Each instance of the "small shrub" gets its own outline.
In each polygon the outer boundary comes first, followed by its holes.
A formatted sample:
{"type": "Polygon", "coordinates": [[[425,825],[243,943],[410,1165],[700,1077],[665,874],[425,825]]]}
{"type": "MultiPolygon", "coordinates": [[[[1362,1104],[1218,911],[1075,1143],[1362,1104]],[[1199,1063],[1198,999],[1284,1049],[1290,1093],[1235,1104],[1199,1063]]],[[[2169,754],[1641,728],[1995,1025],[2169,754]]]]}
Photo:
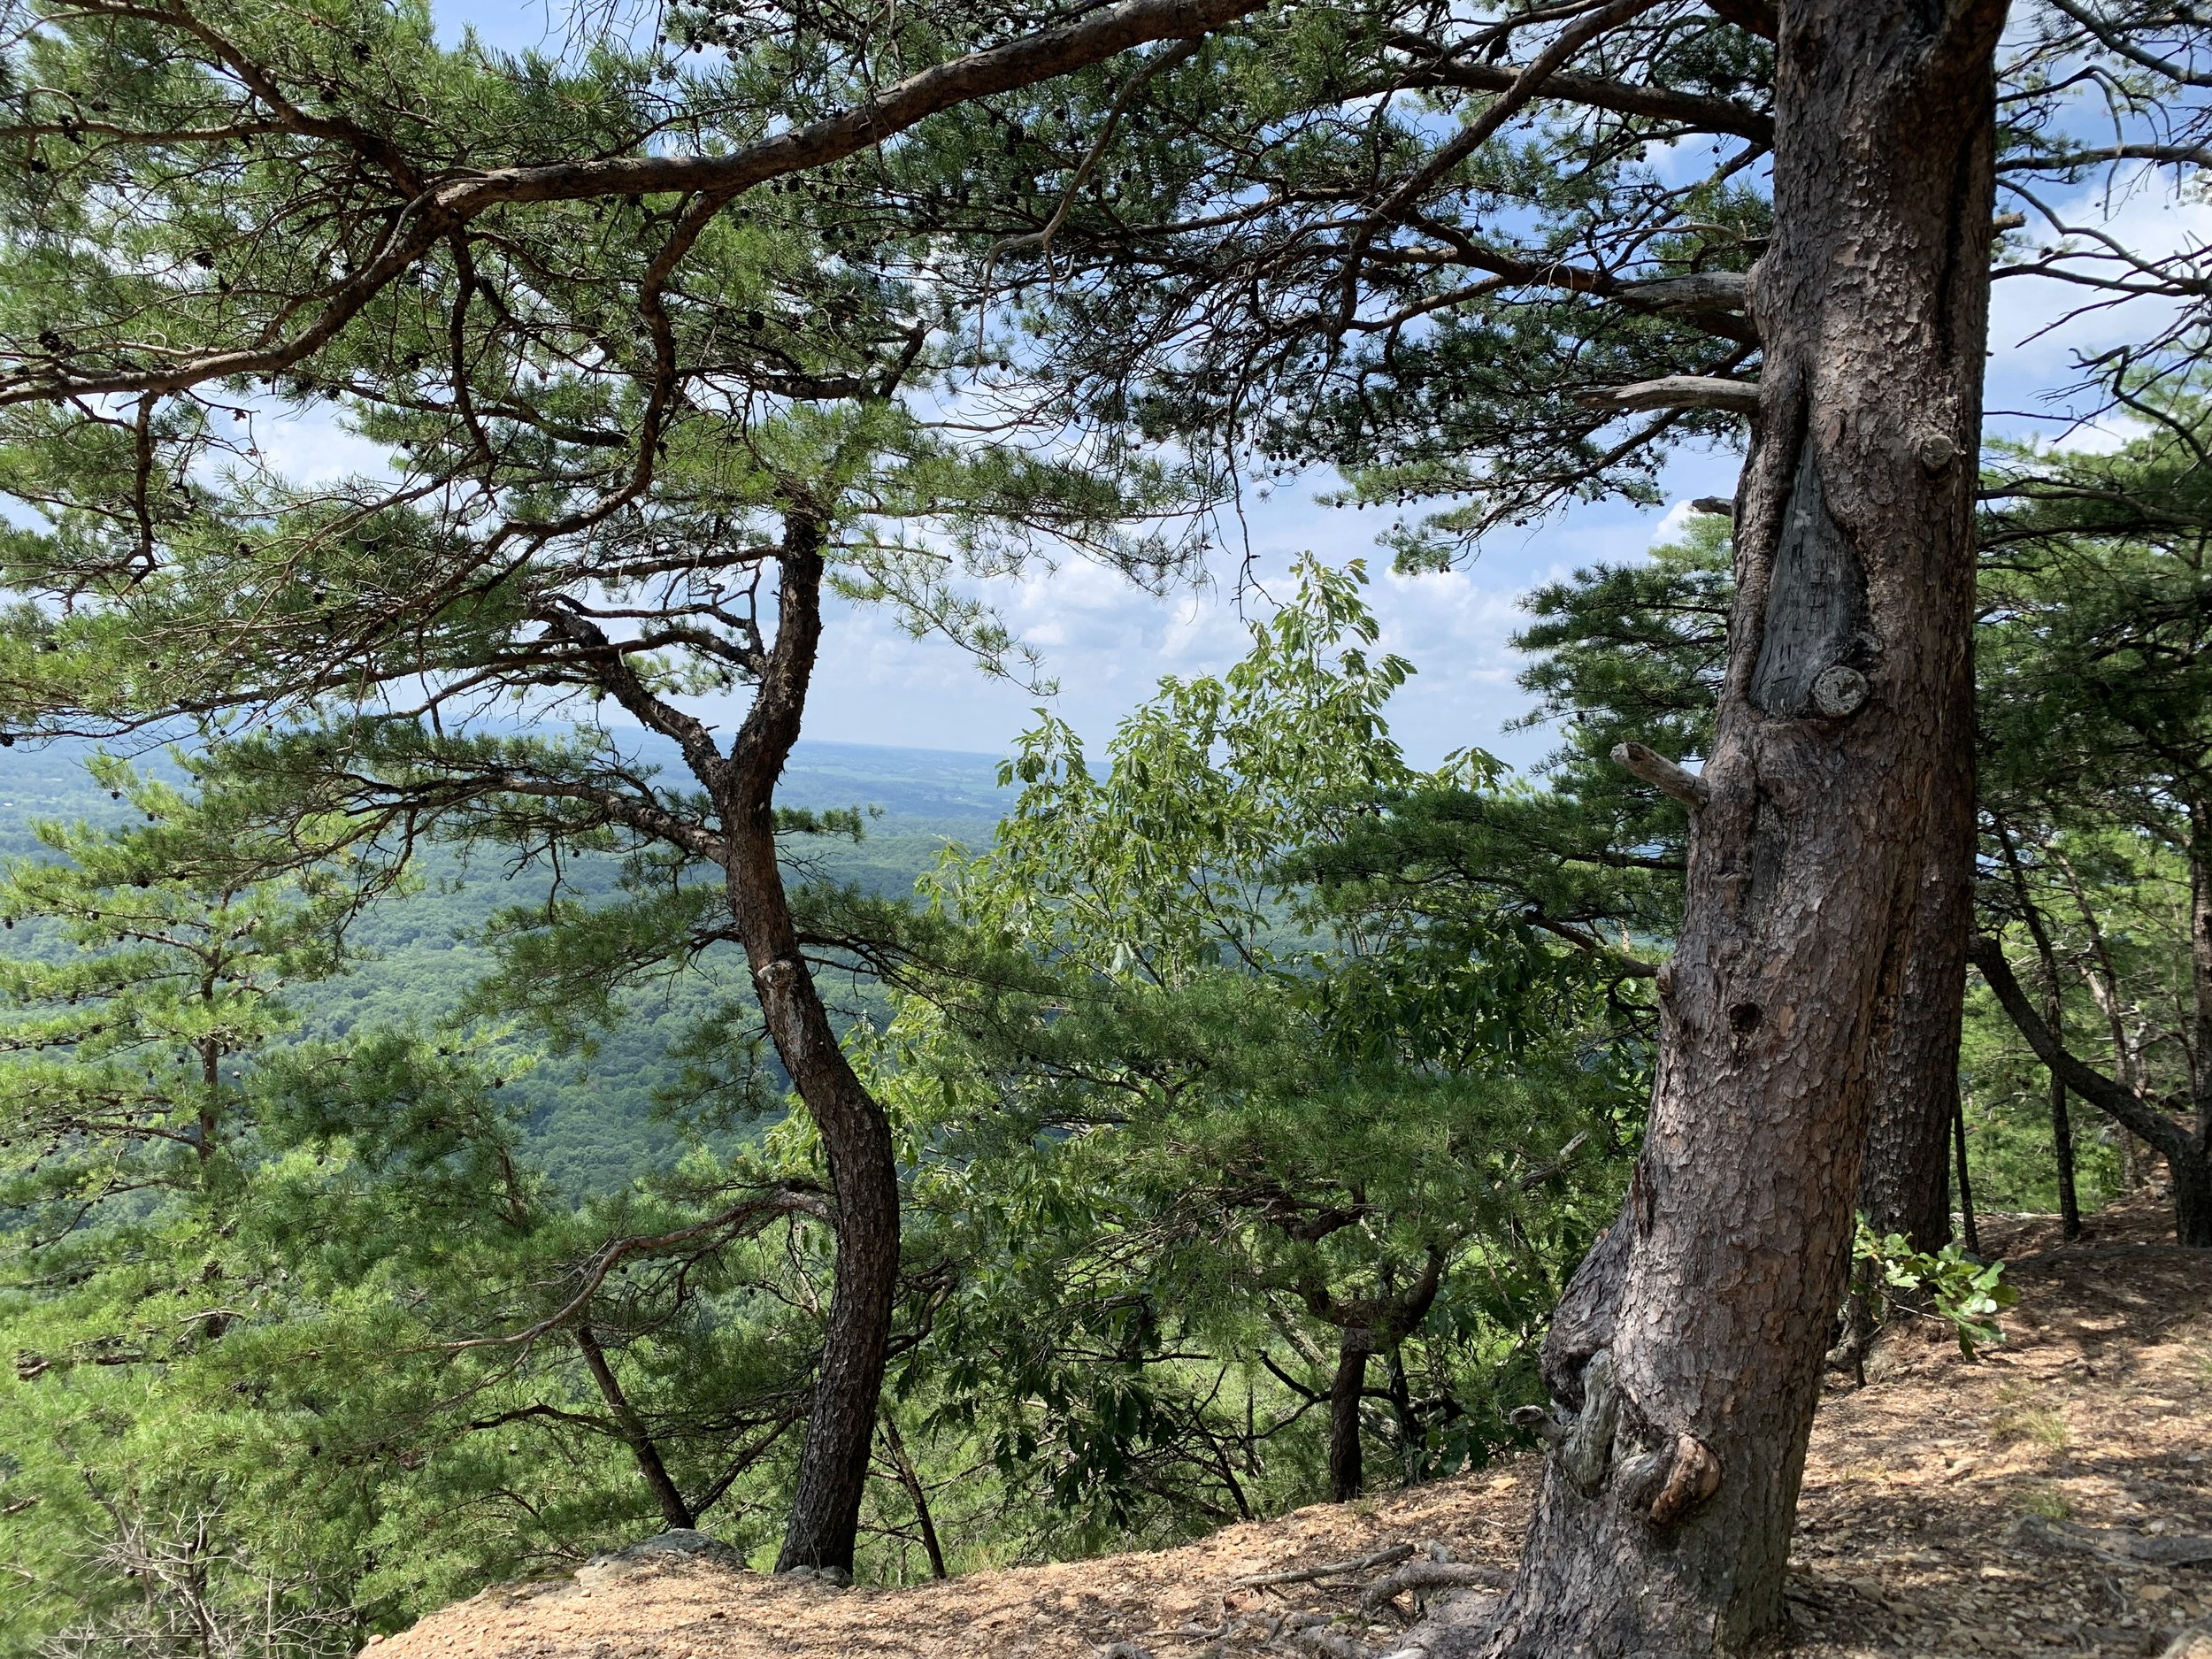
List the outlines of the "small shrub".
{"type": "Polygon", "coordinates": [[[2063,1521],[2071,1518],[2072,1511],[2070,1503],[2063,1493],[2055,1487],[2044,1486],[2032,1489],[2024,1495],[2022,1502],[2022,1512],[2033,1514],[2053,1521],[2063,1521]]]}
{"type": "Polygon", "coordinates": [[[2061,1415],[2046,1408],[2032,1408],[2017,1411],[2002,1411],[1990,1420],[1989,1431],[1992,1440],[2000,1445],[2025,1440],[2053,1452],[2064,1452],[2069,1443],[2068,1431],[2061,1415]]]}
{"type": "Polygon", "coordinates": [[[2018,1300],[2016,1289],[2002,1281],[2002,1263],[1983,1263],[1950,1243],[1933,1254],[1915,1251],[1902,1234],[1877,1235],[1863,1218],[1859,1222],[1854,1255],[1853,1289],[1867,1296],[1883,1319],[1896,1310],[1947,1320],[1955,1328],[1962,1354],[1973,1358],[1978,1346],[2000,1343],[2005,1339],[1995,1316],[2018,1300]]]}

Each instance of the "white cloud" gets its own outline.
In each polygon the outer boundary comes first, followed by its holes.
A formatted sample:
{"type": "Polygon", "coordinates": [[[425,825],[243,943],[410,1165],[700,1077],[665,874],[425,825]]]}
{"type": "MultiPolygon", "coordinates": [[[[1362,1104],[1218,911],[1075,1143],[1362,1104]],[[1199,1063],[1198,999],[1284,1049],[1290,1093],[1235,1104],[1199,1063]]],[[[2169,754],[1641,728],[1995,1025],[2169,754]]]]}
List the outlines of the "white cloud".
{"type": "MultiPolygon", "coordinates": [[[[1993,283],[1990,330],[1991,363],[1985,399],[1993,434],[2024,434],[2071,420],[2063,392],[2073,380],[2077,357],[2153,337],[2179,315],[2179,303],[2149,296],[2113,303],[2109,295],[2039,275],[2002,276],[1993,283]]],[[[2097,181],[2052,204],[2062,223],[2100,230],[2143,260],[2181,256],[2212,257],[2212,201],[2177,185],[2172,170],[2147,166],[2116,172],[2109,185],[2097,181]]],[[[2031,206],[2026,234],[2035,247],[2056,245],[2047,221],[2031,206]]]]}
{"type": "MultiPolygon", "coordinates": [[[[1158,597],[1141,593],[1116,573],[1080,561],[978,589],[1020,638],[1041,649],[1061,691],[1051,705],[1094,746],[1155,689],[1160,676],[1220,672],[1246,650],[1248,620],[1286,595],[1288,566],[1309,549],[1333,564],[1363,557],[1372,576],[1368,595],[1381,628],[1381,646],[1412,661],[1417,672],[1392,703],[1391,727],[1417,764],[1432,764],[1448,751],[1473,744],[1528,765],[1554,746],[1548,731],[1507,733],[1502,728],[1530,706],[1517,680],[1526,662],[1509,640],[1526,619],[1518,602],[1528,588],[1591,563],[1634,561],[1686,517],[1688,495],[1732,488],[1733,456],[1686,456],[1666,477],[1676,506],[1663,516],[1617,504],[1580,508],[1542,527],[1488,547],[1471,565],[1439,574],[1398,576],[1371,539],[1390,515],[1318,508],[1302,489],[1253,504],[1234,551],[1217,553],[1209,583],[1158,597]]],[[[808,722],[809,734],[827,740],[1002,752],[1033,718],[1038,696],[1017,685],[987,680],[969,658],[939,638],[912,640],[881,609],[840,605],[830,618],[808,722]]]]}
{"type": "Polygon", "coordinates": [[[312,486],[354,474],[391,474],[390,451],[348,429],[332,410],[319,406],[303,412],[261,410],[253,417],[252,435],[264,464],[296,484],[312,486]]]}
{"type": "Polygon", "coordinates": [[[1678,540],[1686,534],[1691,521],[1697,515],[1689,500],[1682,499],[1675,502],[1653,528],[1650,545],[1655,547],[1678,540]]]}
{"type": "Polygon", "coordinates": [[[2147,423],[2130,417],[2107,415],[2073,424],[2050,442],[2050,448],[2060,452],[2089,455],[2111,454],[2151,430],[2147,423]]]}

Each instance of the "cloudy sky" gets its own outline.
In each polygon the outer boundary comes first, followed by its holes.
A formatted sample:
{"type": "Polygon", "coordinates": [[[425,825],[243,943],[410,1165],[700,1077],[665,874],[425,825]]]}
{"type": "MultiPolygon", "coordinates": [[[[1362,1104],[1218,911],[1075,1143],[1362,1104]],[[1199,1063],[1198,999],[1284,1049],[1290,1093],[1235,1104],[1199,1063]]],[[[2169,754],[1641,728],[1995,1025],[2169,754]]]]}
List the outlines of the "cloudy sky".
{"type": "MultiPolygon", "coordinates": [[[[1263,587],[1303,549],[1333,559],[1367,557],[1386,647],[1412,660],[1418,674],[1395,703],[1393,727],[1417,763],[1471,743],[1526,765],[1550,747],[1543,732],[1502,732],[1528,704],[1514,681],[1522,662],[1508,641],[1520,618],[1517,601],[1532,585],[1594,561],[1633,559],[1680,521],[1691,496],[1732,493],[1737,458],[1716,453],[1680,457],[1663,479],[1671,507],[1646,512],[1609,503],[1580,508],[1511,539],[1495,539],[1469,567],[1443,575],[1396,578],[1371,539],[1392,515],[1318,509],[1310,495],[1330,480],[1317,476],[1251,509],[1247,530],[1263,587]]],[[[986,592],[1010,626],[1041,652],[1060,688],[1055,708],[1095,743],[1164,675],[1218,671],[1242,650],[1246,610],[1265,599],[1237,591],[1242,549],[1217,559],[1214,581],[1163,600],[1140,594],[1110,573],[1078,563],[986,592]]],[[[841,604],[833,615],[809,715],[809,734],[826,740],[1001,753],[1034,717],[1035,694],[983,676],[965,656],[941,640],[910,640],[887,612],[841,604]]],[[[1993,433],[2038,432],[2071,443],[2111,443],[2113,428],[2070,429],[2062,417],[2074,354],[2142,335],[2153,321],[2139,310],[2110,310],[2061,325],[2080,294],[2039,280],[1996,284],[1988,403],[1993,433]]],[[[2146,169],[2129,188],[2085,188],[2059,204],[2077,222],[2101,223],[2136,250],[2158,251],[2212,242],[2212,207],[2177,195],[2170,178],[2146,169]]],[[[443,0],[437,12],[450,30],[473,24],[491,44],[514,49],[557,41],[545,4],[443,0]]],[[[305,474],[341,466],[356,457],[342,433],[303,426],[273,446],[305,474]]]]}

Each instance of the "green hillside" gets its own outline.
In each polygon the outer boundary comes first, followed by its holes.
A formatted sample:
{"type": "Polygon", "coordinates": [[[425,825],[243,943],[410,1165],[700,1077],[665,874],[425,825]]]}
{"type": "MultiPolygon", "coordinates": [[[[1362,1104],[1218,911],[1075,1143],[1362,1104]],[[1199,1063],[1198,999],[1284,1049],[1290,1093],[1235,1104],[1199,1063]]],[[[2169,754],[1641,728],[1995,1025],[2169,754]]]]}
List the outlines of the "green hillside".
{"type": "MultiPolygon", "coordinates": [[[[653,1114],[655,1089],[673,1079],[670,1046],[724,998],[744,995],[742,964],[733,954],[626,1004],[624,1020],[585,1054],[549,1055],[511,1084],[527,1112],[532,1157],[569,1193],[611,1190],[677,1155],[679,1131],[653,1114]]],[[[499,858],[434,848],[420,863],[421,887],[385,901],[359,923],[355,938],[371,955],[353,973],[296,993],[310,1032],[340,1036],[357,1025],[437,1025],[493,965],[480,936],[496,910],[543,899],[549,878],[541,865],[512,869],[499,858]]],[[[808,877],[857,886],[878,896],[904,896],[947,845],[987,841],[999,815],[995,757],[965,753],[803,741],[785,775],[782,803],[804,809],[859,808],[870,815],[860,843],[831,839],[799,849],[808,877]]],[[[123,810],[86,772],[87,744],[67,742],[0,754],[0,856],[37,856],[42,851],[32,826],[39,819],[113,821],[123,810]]],[[[564,872],[570,887],[588,896],[614,891],[619,861],[604,856],[566,864],[564,872]]],[[[871,1018],[883,1007],[872,987],[824,980],[849,1018],[871,1018]]],[[[635,757],[672,771],[680,766],[672,744],[642,733],[624,734],[635,757]]],[[[174,766],[159,752],[145,757],[146,769],[174,775],[174,766]]],[[[17,950],[40,948],[32,933],[11,941],[17,950]]]]}

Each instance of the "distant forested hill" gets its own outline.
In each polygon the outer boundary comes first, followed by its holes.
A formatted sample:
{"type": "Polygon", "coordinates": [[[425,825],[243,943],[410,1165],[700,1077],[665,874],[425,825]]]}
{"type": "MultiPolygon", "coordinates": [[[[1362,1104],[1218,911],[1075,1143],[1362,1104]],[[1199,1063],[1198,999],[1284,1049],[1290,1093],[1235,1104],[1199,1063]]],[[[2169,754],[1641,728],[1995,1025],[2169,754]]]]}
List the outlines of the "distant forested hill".
{"type": "MultiPolygon", "coordinates": [[[[533,1159],[572,1194],[610,1190],[671,1159],[680,1151],[677,1131],[652,1116],[654,1090],[674,1078],[670,1045],[725,997],[743,995],[735,956],[720,981],[705,973],[631,998],[623,1022],[588,1056],[553,1056],[511,1084],[527,1118],[533,1159]]],[[[859,886],[878,895],[904,896],[947,845],[987,843],[1002,810],[992,756],[802,741],[786,773],[780,803],[803,809],[859,808],[872,815],[860,843],[828,838],[802,847],[809,876],[859,886]]],[[[373,956],[345,978],[294,993],[312,1032],[340,1035],[357,1025],[412,1024],[427,1028],[447,1017],[492,964],[479,938],[495,910],[543,899],[548,877],[541,868],[514,870],[488,853],[465,862],[453,849],[435,849],[423,863],[421,889],[385,902],[359,925],[356,938],[373,956]]],[[[40,818],[115,821],[124,810],[85,772],[90,746],[73,742],[0,753],[0,857],[39,856],[33,824],[40,818]]],[[[869,986],[849,987],[826,975],[823,987],[851,1018],[879,1014],[883,1001],[869,986]]],[[[572,886],[588,895],[613,892],[619,862],[608,856],[567,869],[572,886]]],[[[623,733],[626,749],[680,778],[675,746],[649,733],[623,733]]],[[[50,949],[27,929],[8,935],[10,950],[50,949]]],[[[157,751],[142,758],[144,769],[176,779],[182,774],[157,751]]]]}

